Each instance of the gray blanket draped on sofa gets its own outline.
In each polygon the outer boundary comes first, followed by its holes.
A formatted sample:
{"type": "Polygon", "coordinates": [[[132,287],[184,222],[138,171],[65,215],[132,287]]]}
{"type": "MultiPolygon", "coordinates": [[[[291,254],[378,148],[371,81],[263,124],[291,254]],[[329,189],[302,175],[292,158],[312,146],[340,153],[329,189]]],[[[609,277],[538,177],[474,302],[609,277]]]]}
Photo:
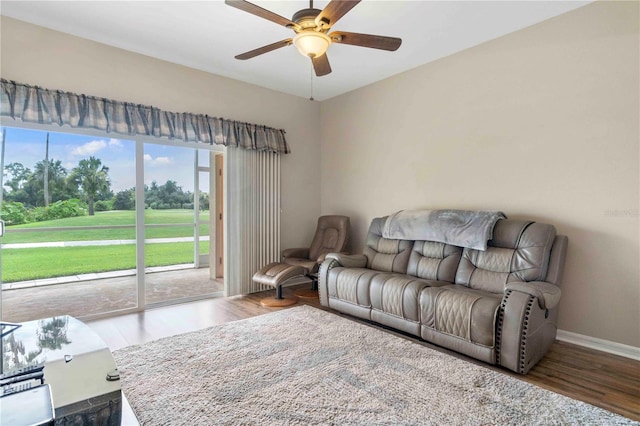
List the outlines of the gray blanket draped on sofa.
{"type": "Polygon", "coordinates": [[[483,251],[487,250],[487,243],[492,237],[493,228],[498,220],[507,218],[504,213],[497,211],[434,210],[402,210],[390,215],[387,219],[382,230],[384,238],[400,240],[420,240],[435,241],[462,247],[467,247],[483,251]]]}

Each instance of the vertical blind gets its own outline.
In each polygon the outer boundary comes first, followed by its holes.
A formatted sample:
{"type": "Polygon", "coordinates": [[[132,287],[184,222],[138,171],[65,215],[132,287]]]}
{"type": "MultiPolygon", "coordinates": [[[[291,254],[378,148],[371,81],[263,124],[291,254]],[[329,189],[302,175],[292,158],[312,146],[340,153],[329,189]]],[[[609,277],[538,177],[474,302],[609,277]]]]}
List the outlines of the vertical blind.
{"type": "Polygon", "coordinates": [[[271,152],[229,149],[226,156],[227,170],[226,192],[228,203],[226,203],[227,233],[225,252],[225,297],[265,290],[269,288],[252,282],[252,275],[266,264],[280,260],[280,156],[271,152]]]}

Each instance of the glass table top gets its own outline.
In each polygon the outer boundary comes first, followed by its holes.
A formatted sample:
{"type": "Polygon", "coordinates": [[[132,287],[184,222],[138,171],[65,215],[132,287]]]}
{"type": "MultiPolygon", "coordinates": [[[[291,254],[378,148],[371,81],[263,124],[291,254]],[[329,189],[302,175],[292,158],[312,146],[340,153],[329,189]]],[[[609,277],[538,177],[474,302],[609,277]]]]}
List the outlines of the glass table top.
{"type": "Polygon", "coordinates": [[[58,316],[50,318],[22,323],[17,326],[3,324],[1,341],[2,363],[1,372],[6,373],[30,365],[54,361],[78,354],[86,353],[104,349],[106,345],[86,324],[70,316],[58,316]]]}

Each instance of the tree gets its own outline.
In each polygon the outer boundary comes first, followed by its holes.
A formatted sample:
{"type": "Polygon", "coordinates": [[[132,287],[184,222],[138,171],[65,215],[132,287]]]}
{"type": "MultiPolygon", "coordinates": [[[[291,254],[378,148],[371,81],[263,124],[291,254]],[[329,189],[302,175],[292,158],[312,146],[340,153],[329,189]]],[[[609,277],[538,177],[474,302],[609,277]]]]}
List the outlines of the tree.
{"type": "Polygon", "coordinates": [[[166,208],[181,208],[183,203],[189,203],[189,196],[185,194],[181,187],[175,182],[177,181],[167,180],[165,184],[159,187],[159,196],[166,208]]]}
{"type": "Polygon", "coordinates": [[[109,168],[101,163],[100,159],[91,156],[89,159],[84,159],[80,160],[78,166],[73,169],[68,179],[77,184],[81,189],[87,201],[89,209],[89,215],[94,215],[94,202],[99,194],[110,191],[110,182],[108,174],[109,168]]]}
{"type": "Polygon", "coordinates": [[[30,169],[25,167],[20,163],[14,162],[5,166],[4,173],[7,177],[4,181],[5,185],[11,189],[7,192],[3,192],[3,200],[9,202],[15,202],[22,203],[26,205],[32,205],[28,189],[28,181],[29,177],[32,173],[30,169]]]}
{"type": "Polygon", "coordinates": [[[46,146],[44,167],[43,176],[43,183],[44,201],[45,207],[49,206],[51,199],[51,195],[49,189],[49,132],[47,132],[46,139],[46,146]]]}
{"type": "Polygon", "coordinates": [[[26,183],[31,172],[30,168],[26,168],[20,163],[15,162],[9,164],[5,166],[5,175],[9,175],[11,177],[5,180],[5,185],[11,188],[12,191],[17,191],[23,188],[24,183],[26,183]]]}
{"type": "Polygon", "coordinates": [[[200,209],[201,211],[205,211],[209,210],[210,204],[209,198],[209,194],[205,193],[206,192],[201,192],[199,196],[200,209]]]}
{"type": "Polygon", "coordinates": [[[151,186],[144,185],[145,200],[145,204],[149,207],[153,209],[157,208],[157,205],[161,202],[159,196],[159,188],[156,181],[152,181],[151,186]]]}
{"type": "Polygon", "coordinates": [[[145,186],[145,202],[148,207],[154,209],[184,208],[193,203],[193,193],[183,190],[181,186],[178,185],[176,181],[168,180],[163,185],[159,185],[154,181],[152,182],[150,187],[145,186]]]}
{"type": "Polygon", "coordinates": [[[65,199],[65,182],[67,174],[67,170],[62,165],[61,161],[51,159],[38,162],[34,167],[34,171],[29,177],[28,181],[29,185],[33,187],[34,192],[36,192],[38,201],[43,200],[46,207],[50,202],[65,199]]]}
{"type": "Polygon", "coordinates": [[[135,187],[130,189],[121,191],[116,194],[113,206],[114,210],[135,210],[135,187]]]}

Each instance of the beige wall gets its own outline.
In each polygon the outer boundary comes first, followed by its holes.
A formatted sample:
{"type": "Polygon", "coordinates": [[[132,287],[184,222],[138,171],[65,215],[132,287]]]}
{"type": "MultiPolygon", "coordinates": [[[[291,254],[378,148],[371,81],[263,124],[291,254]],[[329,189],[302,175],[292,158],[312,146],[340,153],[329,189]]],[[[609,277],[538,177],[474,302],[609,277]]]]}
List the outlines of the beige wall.
{"type": "Polygon", "coordinates": [[[322,213],[349,214],[353,222],[353,249],[361,250],[370,219],[402,209],[429,208],[494,209],[504,211],[510,218],[527,218],[553,224],[570,239],[558,326],[563,330],[640,348],[639,197],[639,60],[638,2],[599,2],[328,101],[321,103],[322,139],[322,213]]]}
{"type": "Polygon", "coordinates": [[[640,348],[639,139],[638,2],[598,2],[551,20],[320,104],[110,47],[3,17],[1,21],[0,76],[25,83],[156,106],[167,110],[203,113],[286,129],[293,153],[283,159],[283,247],[303,245],[311,239],[318,213],[345,213],[353,218],[353,250],[361,250],[369,220],[404,208],[435,208],[500,209],[513,218],[528,218],[551,223],[570,238],[560,315],[560,329],[640,348]]]}
{"type": "Polygon", "coordinates": [[[282,244],[286,247],[305,245],[311,240],[320,208],[319,193],[319,142],[318,103],[177,65],[68,35],[8,18],[2,16],[0,76],[27,84],[155,106],[170,111],[200,113],[284,129],[293,153],[282,158],[282,221],[283,225],[282,244]]]}

